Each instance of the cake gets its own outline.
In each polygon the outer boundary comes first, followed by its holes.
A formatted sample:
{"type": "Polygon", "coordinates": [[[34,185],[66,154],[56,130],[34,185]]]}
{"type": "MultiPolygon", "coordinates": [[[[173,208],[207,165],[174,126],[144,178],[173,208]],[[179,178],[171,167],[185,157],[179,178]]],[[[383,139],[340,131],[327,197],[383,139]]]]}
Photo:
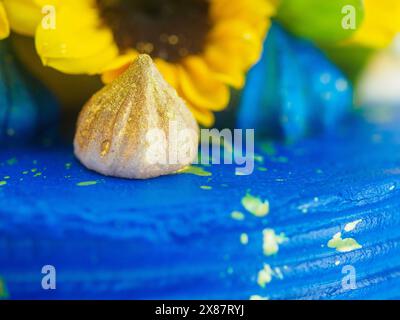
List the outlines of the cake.
{"type": "Polygon", "coordinates": [[[400,234],[399,203],[400,166],[398,116],[389,121],[376,123],[355,117],[335,134],[326,134],[290,145],[256,141],[255,172],[248,176],[235,175],[235,165],[199,165],[183,173],[142,181],[105,177],[84,168],[74,157],[71,146],[10,148],[2,150],[0,162],[0,272],[3,294],[11,298],[81,299],[85,298],[174,299],[384,299],[399,298],[400,270],[399,240],[400,234]],[[56,272],[56,290],[44,290],[41,285],[43,277],[42,267],[52,265],[56,272]],[[265,215],[255,215],[253,209],[268,203],[265,215]]]}

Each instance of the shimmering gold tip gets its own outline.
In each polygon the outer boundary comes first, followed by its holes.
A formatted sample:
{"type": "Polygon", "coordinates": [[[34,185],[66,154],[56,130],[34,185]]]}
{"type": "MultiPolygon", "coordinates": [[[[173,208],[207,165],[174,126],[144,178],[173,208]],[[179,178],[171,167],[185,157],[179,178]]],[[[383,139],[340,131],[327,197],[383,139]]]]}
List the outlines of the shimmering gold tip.
{"type": "Polygon", "coordinates": [[[190,164],[197,156],[198,132],[198,126],[194,118],[182,99],[177,94],[175,90],[165,81],[148,55],[139,55],[126,72],[95,94],[84,106],[79,116],[74,143],[75,154],[86,167],[106,175],[129,178],[149,178],[174,172],[190,164]]]}

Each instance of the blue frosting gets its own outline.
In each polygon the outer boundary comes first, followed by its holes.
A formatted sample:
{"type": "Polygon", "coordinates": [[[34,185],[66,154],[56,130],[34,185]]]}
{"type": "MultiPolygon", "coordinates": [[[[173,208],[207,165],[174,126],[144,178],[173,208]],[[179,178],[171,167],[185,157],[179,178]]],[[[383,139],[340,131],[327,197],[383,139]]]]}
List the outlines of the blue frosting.
{"type": "Polygon", "coordinates": [[[56,101],[54,97],[49,91],[44,88],[42,84],[35,79],[27,72],[22,67],[12,53],[8,41],[0,41],[0,144],[26,143],[37,137],[52,138],[55,134],[55,125],[57,124],[59,109],[56,101]]]}
{"type": "Polygon", "coordinates": [[[70,147],[9,147],[0,153],[0,181],[6,181],[0,187],[0,277],[7,288],[11,298],[200,298],[248,299],[252,294],[273,299],[336,298],[400,298],[400,131],[397,117],[391,122],[377,125],[354,119],[336,134],[328,134],[288,146],[257,143],[256,171],[250,176],[237,176],[232,165],[203,166],[212,176],[181,174],[141,181],[104,177],[86,169],[75,160],[70,147]],[[270,213],[262,218],[254,216],[243,208],[240,200],[248,193],[270,202],[270,213]],[[265,228],[273,229],[276,234],[284,233],[286,238],[275,255],[267,256],[263,253],[263,232],[265,228]],[[41,287],[41,267],[52,264],[57,270],[57,289],[45,291],[41,287]],[[327,244],[340,231],[342,239],[352,239],[360,245],[347,252],[340,252],[327,244]],[[348,264],[356,271],[356,290],[342,287],[343,268],[348,264]],[[258,274],[267,263],[275,273],[263,289],[257,282],[258,274]],[[244,220],[232,219],[231,212],[236,210],[244,213],[244,220]],[[248,234],[248,245],[240,243],[241,233],[248,234]],[[352,229],[345,226],[355,221],[359,223],[352,229]],[[212,186],[211,190],[201,189],[203,185],[212,186]]]}
{"type": "Polygon", "coordinates": [[[270,30],[264,46],[263,54],[259,62],[250,70],[245,87],[242,94],[238,119],[238,125],[242,128],[255,128],[260,135],[284,137],[290,141],[296,140],[309,134],[326,130],[331,132],[349,111],[352,105],[352,88],[350,83],[339,69],[327,59],[321,51],[308,41],[295,38],[287,34],[278,24],[274,23],[270,30]]]}

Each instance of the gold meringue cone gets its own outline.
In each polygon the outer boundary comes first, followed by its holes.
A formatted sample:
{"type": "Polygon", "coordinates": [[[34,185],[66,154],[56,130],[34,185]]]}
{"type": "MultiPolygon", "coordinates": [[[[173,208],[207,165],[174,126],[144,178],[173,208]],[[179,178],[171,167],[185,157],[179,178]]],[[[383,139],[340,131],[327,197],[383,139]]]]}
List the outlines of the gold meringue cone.
{"type": "Polygon", "coordinates": [[[148,55],[140,55],[132,64],[125,73],[96,93],[86,104],[79,115],[74,142],[75,155],[86,167],[105,175],[128,178],[144,179],[172,173],[187,166],[195,160],[197,156],[199,129],[196,121],[184,102],[164,79],[148,55]]]}

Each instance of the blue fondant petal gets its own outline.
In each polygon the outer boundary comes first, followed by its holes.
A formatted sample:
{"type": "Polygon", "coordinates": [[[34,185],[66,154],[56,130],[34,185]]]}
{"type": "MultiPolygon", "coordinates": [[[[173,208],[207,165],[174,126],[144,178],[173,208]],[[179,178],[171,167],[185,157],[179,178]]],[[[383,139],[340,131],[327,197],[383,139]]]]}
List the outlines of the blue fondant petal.
{"type": "Polygon", "coordinates": [[[289,140],[295,140],[308,134],[320,131],[333,129],[349,110],[352,104],[352,86],[341,71],[329,61],[321,51],[308,41],[290,36],[278,25],[274,23],[271,28],[265,43],[263,54],[259,62],[249,72],[246,85],[243,91],[239,111],[238,126],[242,128],[255,128],[259,134],[277,137],[282,136],[289,140]]]}
{"type": "Polygon", "coordinates": [[[274,80],[278,77],[277,56],[278,52],[275,50],[276,36],[272,28],[268,36],[271,41],[265,42],[263,58],[250,70],[246,81],[246,85],[243,92],[241,107],[239,110],[238,123],[239,128],[263,128],[263,132],[270,134],[277,133],[281,128],[277,124],[276,119],[279,115],[279,102],[275,93],[278,89],[278,83],[274,80]],[[269,69],[269,73],[264,71],[269,69]],[[270,90],[265,90],[266,86],[270,90]]]}
{"type": "Polygon", "coordinates": [[[279,28],[274,28],[273,32],[277,33],[277,48],[279,60],[277,61],[279,70],[277,82],[279,86],[276,92],[279,92],[278,99],[280,106],[279,122],[283,128],[283,132],[288,140],[293,140],[297,137],[305,135],[307,128],[307,102],[308,100],[304,86],[305,84],[303,80],[303,69],[296,59],[296,53],[289,38],[285,36],[284,31],[279,28]]]}
{"type": "Polygon", "coordinates": [[[27,142],[38,136],[39,132],[44,129],[45,131],[54,127],[57,122],[59,110],[57,103],[53,95],[47,90],[37,80],[32,78],[23,68],[14,56],[7,41],[0,41],[0,48],[0,131],[0,143],[5,144],[27,142]]]}
{"type": "Polygon", "coordinates": [[[304,41],[297,41],[293,43],[298,54],[297,58],[304,67],[305,70],[309,70],[305,74],[310,93],[310,106],[318,126],[329,130],[334,129],[337,124],[348,112],[352,103],[352,88],[350,83],[342,72],[338,69],[315,47],[304,41]]]}

